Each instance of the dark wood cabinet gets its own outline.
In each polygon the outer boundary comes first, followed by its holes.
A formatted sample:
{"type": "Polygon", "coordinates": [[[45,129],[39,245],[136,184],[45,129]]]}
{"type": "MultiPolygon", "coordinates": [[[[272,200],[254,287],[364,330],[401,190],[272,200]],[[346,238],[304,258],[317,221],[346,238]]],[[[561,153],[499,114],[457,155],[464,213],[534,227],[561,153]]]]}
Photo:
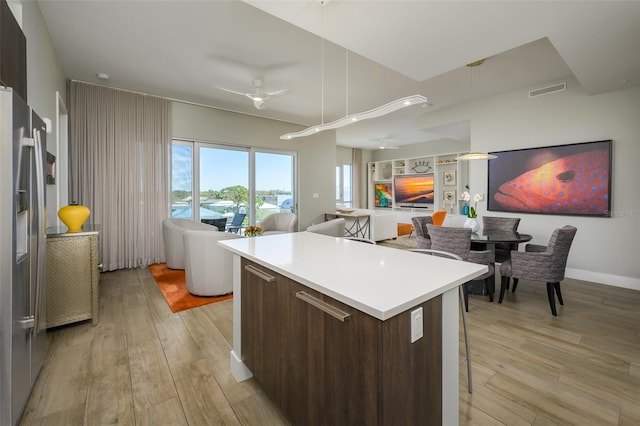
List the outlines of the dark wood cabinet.
{"type": "Polygon", "coordinates": [[[442,419],[441,298],[437,297],[421,305],[424,312],[424,338],[410,344],[410,310],[385,321],[379,320],[288,278],[243,258],[242,265],[241,321],[243,361],[270,397],[295,424],[314,425],[362,424],[371,425],[402,424],[440,424],[442,419]],[[348,316],[343,321],[337,317],[348,316]]]}
{"type": "Polygon", "coordinates": [[[20,27],[8,5],[6,0],[0,0],[0,80],[3,85],[13,88],[15,92],[19,94],[22,99],[27,103],[27,70],[26,39],[20,27]]]}

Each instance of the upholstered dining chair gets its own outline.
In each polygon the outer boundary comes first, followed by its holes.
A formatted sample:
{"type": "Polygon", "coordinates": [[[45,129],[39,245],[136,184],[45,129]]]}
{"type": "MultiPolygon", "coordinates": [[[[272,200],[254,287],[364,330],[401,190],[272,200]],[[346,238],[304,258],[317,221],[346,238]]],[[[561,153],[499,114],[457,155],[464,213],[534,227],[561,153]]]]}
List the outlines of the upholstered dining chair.
{"type": "Polygon", "coordinates": [[[514,280],[512,292],[515,292],[519,279],[546,282],[547,286],[547,292],[550,308],[553,316],[557,316],[555,300],[556,295],[560,304],[564,305],[559,283],[564,279],[568,254],[578,228],[568,225],[561,228],[554,230],[547,245],[526,244],[525,252],[512,251],[511,259],[503,263],[500,268],[501,277],[501,285],[499,303],[502,303],[505,292],[507,290],[510,278],[514,280]]]}
{"type": "Polygon", "coordinates": [[[411,218],[414,229],[416,233],[416,241],[418,249],[431,249],[431,240],[428,232],[427,225],[433,224],[433,220],[431,216],[418,216],[411,218]]]}
{"type": "MultiPolygon", "coordinates": [[[[521,219],[512,217],[504,217],[482,216],[483,226],[483,231],[501,231],[516,232],[521,219]]],[[[511,250],[518,250],[518,243],[495,243],[495,261],[501,263],[509,259],[511,250]]],[[[473,243],[471,248],[474,249],[473,243]]],[[[480,249],[484,248],[483,245],[480,249]]]]}
{"type": "Polygon", "coordinates": [[[438,210],[433,213],[432,216],[433,225],[437,226],[441,226],[443,223],[447,214],[447,210],[438,210]]]}
{"type": "MultiPolygon", "coordinates": [[[[472,393],[472,375],[469,343],[467,329],[466,312],[466,304],[463,306],[464,295],[463,286],[459,286],[459,298],[461,310],[461,314],[463,323],[463,328],[465,341],[466,355],[465,361],[467,362],[468,378],[468,389],[469,393],[472,393]]],[[[420,253],[451,258],[457,260],[462,260],[462,258],[455,254],[438,250],[426,249],[413,249],[409,251],[420,253]]]]}
{"type": "MultiPolygon", "coordinates": [[[[431,249],[452,253],[458,256],[463,260],[488,266],[488,271],[475,279],[484,281],[485,288],[489,296],[489,300],[493,303],[493,290],[495,287],[495,272],[493,252],[491,250],[477,251],[471,251],[471,228],[440,227],[432,225],[427,225],[428,230],[431,240],[431,249]]],[[[468,282],[462,285],[465,304],[465,309],[468,313],[468,282]]]]}

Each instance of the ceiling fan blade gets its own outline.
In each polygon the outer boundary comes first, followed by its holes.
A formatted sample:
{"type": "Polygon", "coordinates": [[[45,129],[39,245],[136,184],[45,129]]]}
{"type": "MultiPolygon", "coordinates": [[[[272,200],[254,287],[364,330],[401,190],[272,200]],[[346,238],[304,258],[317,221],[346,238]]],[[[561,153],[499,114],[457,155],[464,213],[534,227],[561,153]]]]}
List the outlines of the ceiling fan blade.
{"type": "Polygon", "coordinates": [[[265,92],[266,95],[270,96],[274,96],[282,94],[288,91],[288,89],[283,89],[281,90],[265,92]]]}
{"type": "Polygon", "coordinates": [[[220,90],[222,90],[231,93],[243,96],[251,96],[251,94],[247,94],[246,92],[241,92],[226,88],[219,86],[216,85],[215,87],[220,90]]]}

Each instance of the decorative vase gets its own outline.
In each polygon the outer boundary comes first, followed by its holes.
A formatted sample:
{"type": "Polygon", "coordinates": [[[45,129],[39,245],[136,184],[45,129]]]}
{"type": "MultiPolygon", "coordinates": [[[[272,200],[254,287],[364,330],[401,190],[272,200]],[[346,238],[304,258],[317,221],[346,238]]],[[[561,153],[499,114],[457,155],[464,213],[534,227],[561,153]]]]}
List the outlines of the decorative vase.
{"type": "Polygon", "coordinates": [[[477,219],[478,218],[471,218],[467,217],[463,226],[466,228],[470,228],[472,231],[472,233],[475,233],[479,231],[480,227],[479,223],[477,219]]]}
{"type": "Polygon", "coordinates": [[[81,232],[82,225],[83,225],[90,215],[90,211],[88,207],[72,203],[59,209],[58,214],[60,219],[68,228],[68,233],[81,232]]]}
{"type": "Polygon", "coordinates": [[[463,204],[462,211],[462,215],[463,215],[467,216],[469,211],[469,207],[466,203],[464,206],[463,204]]]}

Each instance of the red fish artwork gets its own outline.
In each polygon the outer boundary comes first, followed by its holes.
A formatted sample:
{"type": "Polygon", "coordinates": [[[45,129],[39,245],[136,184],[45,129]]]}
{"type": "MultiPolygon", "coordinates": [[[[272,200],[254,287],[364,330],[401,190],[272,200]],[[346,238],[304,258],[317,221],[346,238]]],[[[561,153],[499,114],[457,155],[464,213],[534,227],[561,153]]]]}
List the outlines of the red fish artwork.
{"type": "Polygon", "coordinates": [[[609,206],[609,154],[607,150],[594,150],[572,155],[566,156],[544,164],[540,167],[526,172],[500,186],[498,191],[493,198],[504,207],[514,211],[544,213],[604,215],[609,206]]]}

